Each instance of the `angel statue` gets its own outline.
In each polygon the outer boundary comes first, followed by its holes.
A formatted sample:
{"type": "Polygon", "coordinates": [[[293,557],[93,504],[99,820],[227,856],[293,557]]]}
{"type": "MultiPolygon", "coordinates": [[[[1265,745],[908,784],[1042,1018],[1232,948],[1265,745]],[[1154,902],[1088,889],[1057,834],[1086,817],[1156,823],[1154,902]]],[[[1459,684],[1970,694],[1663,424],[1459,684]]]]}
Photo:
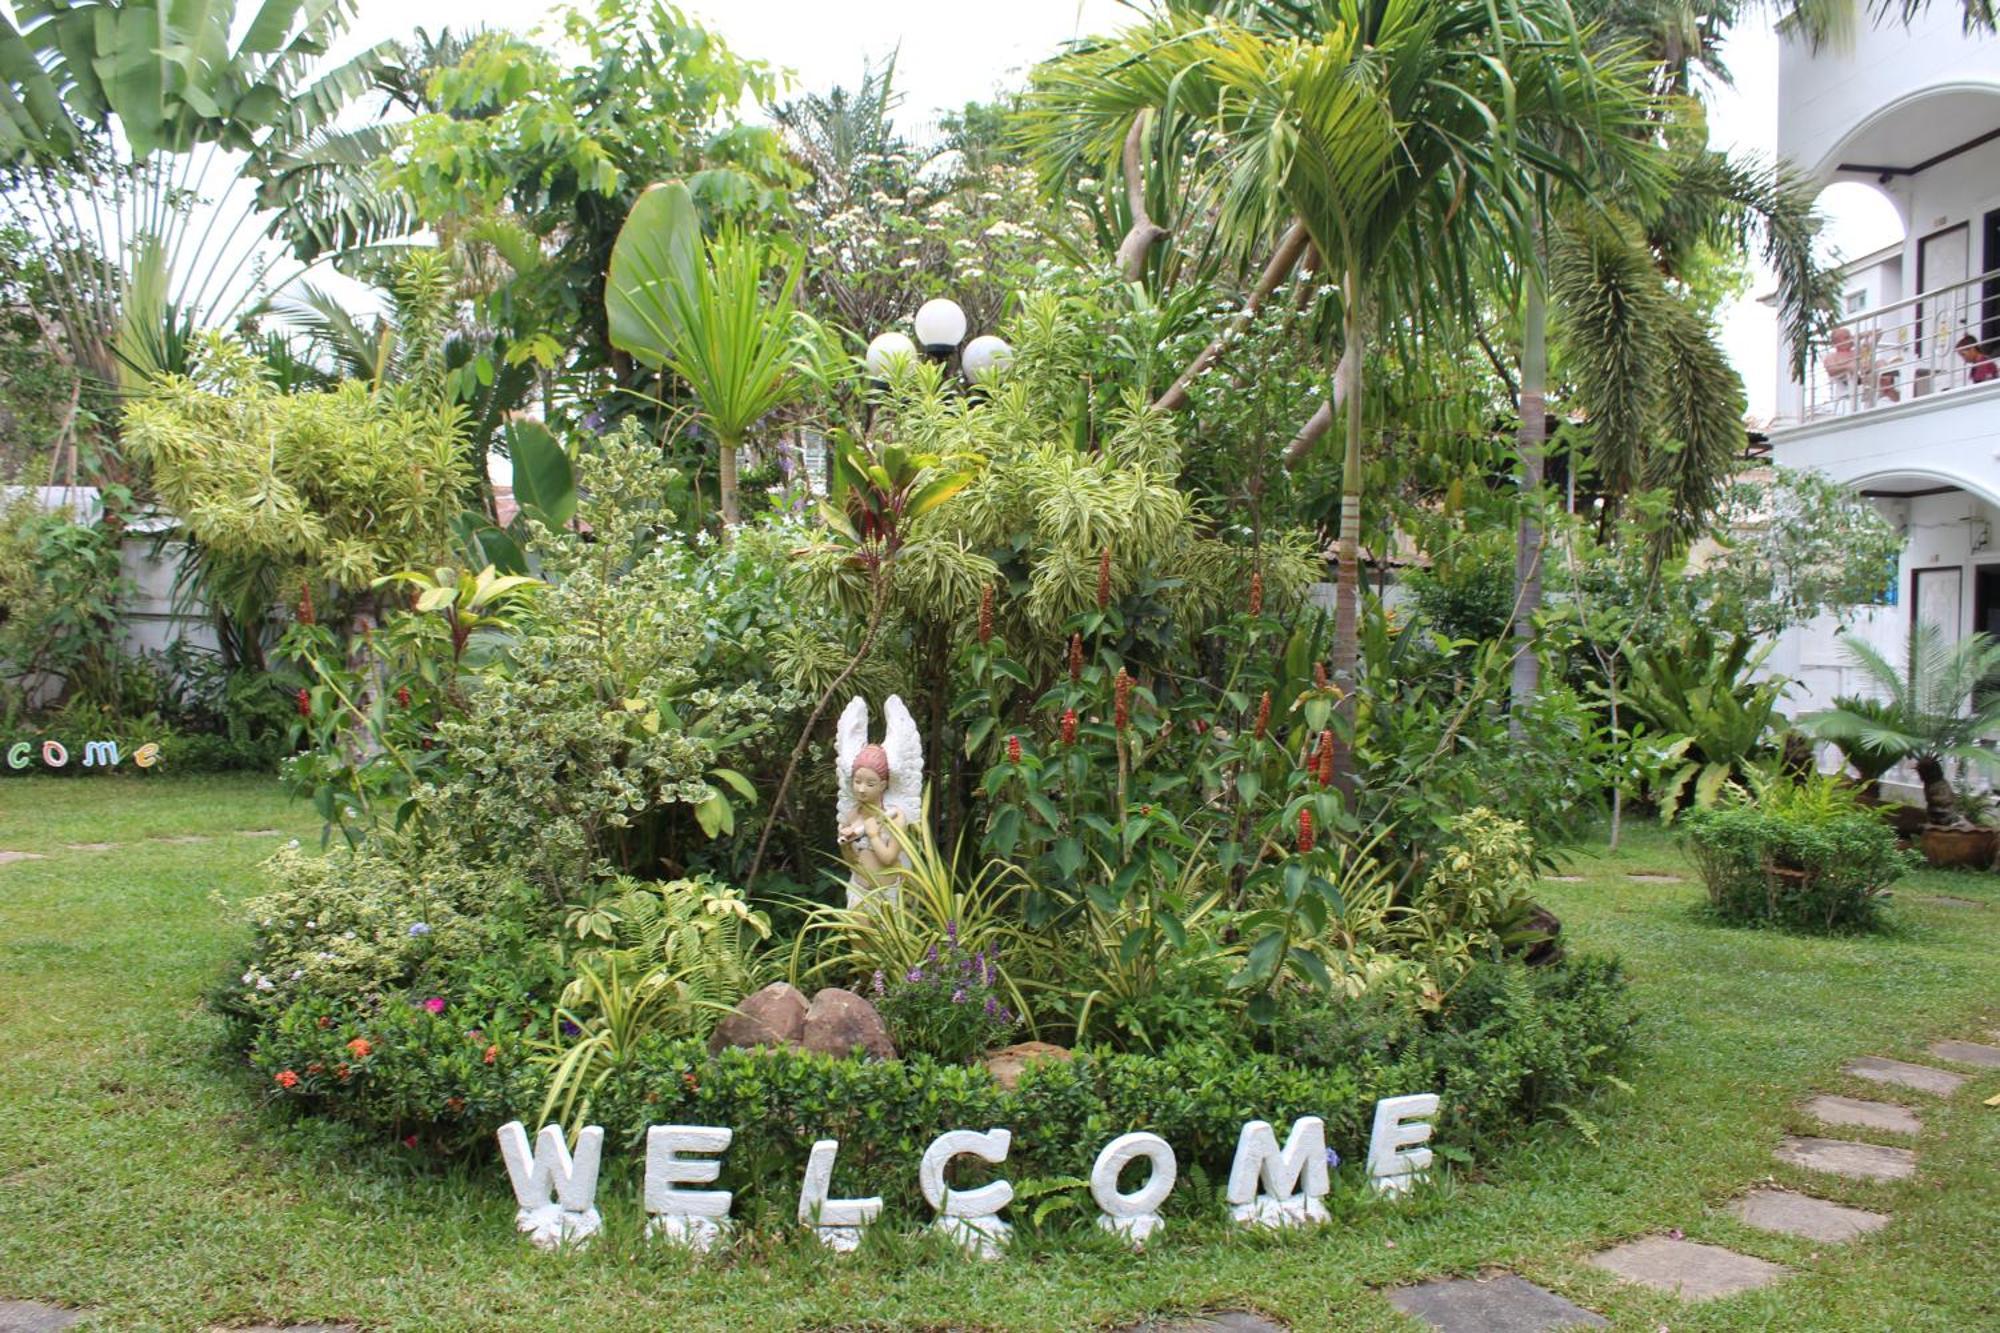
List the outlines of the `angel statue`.
{"type": "Polygon", "coordinates": [[[893,830],[919,824],[922,818],[923,753],[919,728],[900,697],[892,694],[884,704],[885,735],[881,744],[868,743],[870,710],[862,696],[851,699],[839,718],[836,734],[836,757],[839,779],[837,840],[843,857],[852,867],[847,904],[853,908],[884,892],[895,902],[892,869],[902,860],[902,848],[893,830]]]}

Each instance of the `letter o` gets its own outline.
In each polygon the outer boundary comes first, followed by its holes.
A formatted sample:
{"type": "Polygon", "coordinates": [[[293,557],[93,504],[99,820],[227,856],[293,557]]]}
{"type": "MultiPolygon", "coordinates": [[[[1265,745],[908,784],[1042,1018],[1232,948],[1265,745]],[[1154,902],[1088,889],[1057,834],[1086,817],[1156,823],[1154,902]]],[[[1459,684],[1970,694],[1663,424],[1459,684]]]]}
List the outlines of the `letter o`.
{"type": "Polygon", "coordinates": [[[1133,1132],[1115,1139],[1100,1152],[1090,1174],[1090,1190],[1100,1209],[1111,1217],[1133,1217],[1157,1213],[1177,1181],[1177,1162],[1172,1148],[1161,1136],[1146,1132],[1133,1132]],[[1119,1178],[1125,1166],[1141,1158],[1148,1159],[1153,1167],[1150,1177],[1139,1189],[1129,1194],[1119,1193],[1119,1178]]]}
{"type": "Polygon", "coordinates": [[[65,767],[69,760],[68,750],[58,741],[53,739],[42,742],[42,758],[45,765],[52,768],[65,767]]]}

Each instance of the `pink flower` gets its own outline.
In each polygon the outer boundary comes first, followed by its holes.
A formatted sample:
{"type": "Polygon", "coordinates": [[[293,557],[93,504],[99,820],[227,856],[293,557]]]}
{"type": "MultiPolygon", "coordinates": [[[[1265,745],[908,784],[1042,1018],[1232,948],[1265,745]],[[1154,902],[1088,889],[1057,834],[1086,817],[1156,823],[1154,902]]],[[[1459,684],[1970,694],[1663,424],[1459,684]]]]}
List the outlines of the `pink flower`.
{"type": "Polygon", "coordinates": [[[432,1014],[442,1013],[447,1006],[444,997],[434,996],[428,998],[422,1002],[422,1007],[432,1014]]]}

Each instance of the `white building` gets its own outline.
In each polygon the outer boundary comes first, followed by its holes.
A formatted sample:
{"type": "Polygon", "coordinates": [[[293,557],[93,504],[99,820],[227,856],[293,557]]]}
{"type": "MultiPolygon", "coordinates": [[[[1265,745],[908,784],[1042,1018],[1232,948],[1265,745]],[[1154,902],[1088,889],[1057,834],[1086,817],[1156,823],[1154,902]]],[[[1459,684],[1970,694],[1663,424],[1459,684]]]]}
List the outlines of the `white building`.
{"type": "Polygon", "coordinates": [[[1859,685],[1842,649],[1843,634],[1863,634],[1895,659],[1918,615],[1955,635],[2000,631],[2000,37],[1964,34],[1959,4],[1937,1],[1911,23],[1862,16],[1853,50],[1817,49],[1795,32],[1781,35],[1778,152],[1821,186],[1858,181],[1887,197],[1903,223],[1903,241],[1848,263],[1835,346],[1819,355],[1803,383],[1789,378],[1790,352],[1783,348],[1771,450],[1777,463],[1820,471],[1871,496],[1909,538],[1884,604],[1787,634],[1769,665],[1797,679],[1788,707],[1798,713],[1821,707],[1859,685]]]}

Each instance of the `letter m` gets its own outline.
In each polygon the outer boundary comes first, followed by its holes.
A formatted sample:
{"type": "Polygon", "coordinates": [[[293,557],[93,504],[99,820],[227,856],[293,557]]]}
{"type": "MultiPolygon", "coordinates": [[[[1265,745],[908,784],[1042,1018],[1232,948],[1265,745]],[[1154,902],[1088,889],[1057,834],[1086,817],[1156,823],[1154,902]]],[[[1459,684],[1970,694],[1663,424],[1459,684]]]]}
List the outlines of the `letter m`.
{"type": "Polygon", "coordinates": [[[1243,1125],[1226,1192],[1227,1202],[1237,1205],[1252,1203],[1261,1184],[1265,1193],[1279,1200],[1289,1199],[1303,1182],[1305,1194],[1315,1198],[1325,1195],[1329,1188],[1323,1120],[1309,1115],[1296,1120],[1281,1153],[1270,1123],[1254,1120],[1243,1125]]]}
{"type": "Polygon", "coordinates": [[[117,741],[90,741],[85,746],[83,764],[87,767],[116,767],[121,761],[121,753],[117,741]]]}

